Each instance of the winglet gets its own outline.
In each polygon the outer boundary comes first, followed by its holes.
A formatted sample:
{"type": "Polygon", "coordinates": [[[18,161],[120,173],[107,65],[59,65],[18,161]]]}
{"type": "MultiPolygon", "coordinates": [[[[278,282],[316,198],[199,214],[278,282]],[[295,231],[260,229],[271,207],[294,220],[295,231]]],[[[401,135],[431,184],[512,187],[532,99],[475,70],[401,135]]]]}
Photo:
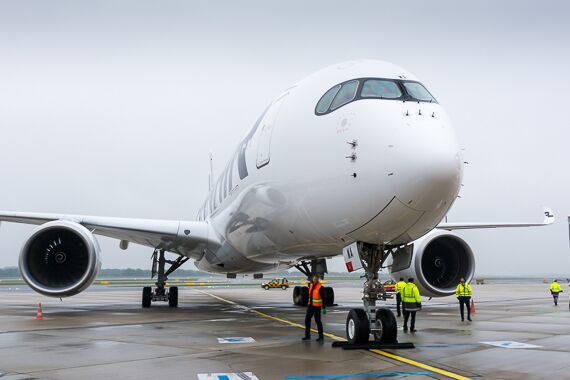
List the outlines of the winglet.
{"type": "Polygon", "coordinates": [[[546,207],[544,207],[544,220],[543,224],[545,225],[549,225],[551,224],[555,221],[555,217],[550,208],[546,207]]]}

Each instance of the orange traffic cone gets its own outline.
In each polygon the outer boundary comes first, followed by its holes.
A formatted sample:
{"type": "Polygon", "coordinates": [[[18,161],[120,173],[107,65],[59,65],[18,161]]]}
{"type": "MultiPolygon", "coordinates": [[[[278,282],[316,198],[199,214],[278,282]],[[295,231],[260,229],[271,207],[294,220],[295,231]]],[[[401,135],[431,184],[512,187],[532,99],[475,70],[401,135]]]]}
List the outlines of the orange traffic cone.
{"type": "Polygon", "coordinates": [[[43,312],[41,302],[38,305],[37,314],[35,319],[38,320],[43,320],[43,312]]]}
{"type": "Polygon", "coordinates": [[[470,310],[470,314],[474,314],[476,313],[474,301],[475,300],[471,299],[470,310]]]}

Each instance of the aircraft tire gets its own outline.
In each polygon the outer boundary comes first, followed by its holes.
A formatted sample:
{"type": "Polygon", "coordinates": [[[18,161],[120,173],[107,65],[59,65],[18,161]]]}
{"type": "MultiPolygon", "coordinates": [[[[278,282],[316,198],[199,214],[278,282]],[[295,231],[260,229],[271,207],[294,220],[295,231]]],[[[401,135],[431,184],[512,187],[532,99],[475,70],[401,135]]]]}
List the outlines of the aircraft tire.
{"type": "Polygon", "coordinates": [[[145,308],[149,308],[151,305],[152,292],[152,288],[150,287],[143,287],[142,296],[142,307],[145,308]]]}
{"type": "Polygon", "coordinates": [[[334,305],[335,296],[334,293],[334,289],[331,287],[323,287],[322,290],[323,288],[324,305],[326,306],[330,306],[334,305]]]}
{"type": "Polygon", "coordinates": [[[303,286],[299,288],[301,288],[300,297],[300,306],[307,306],[309,299],[309,288],[305,286],[303,286]]]}
{"type": "Polygon", "coordinates": [[[301,286],[295,286],[293,289],[293,301],[294,305],[300,306],[301,305],[300,298],[301,286]]]}
{"type": "Polygon", "coordinates": [[[349,312],[346,323],[346,336],[349,344],[360,344],[367,343],[369,339],[370,330],[370,326],[368,318],[364,310],[362,309],[351,309],[349,312]]]}
{"type": "Polygon", "coordinates": [[[380,331],[374,332],[374,338],[376,342],[385,343],[397,343],[397,323],[396,318],[391,310],[387,308],[379,308],[376,312],[376,323],[378,328],[380,328],[380,331]]]}
{"type": "Polygon", "coordinates": [[[176,308],[178,305],[178,287],[170,287],[169,290],[168,301],[169,299],[169,307],[174,308],[176,308]]]}
{"type": "Polygon", "coordinates": [[[308,291],[308,287],[302,286],[295,286],[293,289],[293,303],[298,306],[307,306],[308,301],[309,297],[308,291]]]}

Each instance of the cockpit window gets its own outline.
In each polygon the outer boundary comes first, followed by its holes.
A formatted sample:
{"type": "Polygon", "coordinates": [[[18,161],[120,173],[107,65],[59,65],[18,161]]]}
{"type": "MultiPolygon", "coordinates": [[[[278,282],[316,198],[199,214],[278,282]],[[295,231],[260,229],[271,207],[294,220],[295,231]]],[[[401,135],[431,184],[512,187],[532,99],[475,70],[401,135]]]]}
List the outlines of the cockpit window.
{"type": "Polygon", "coordinates": [[[396,83],[392,81],[387,80],[375,79],[365,80],[361,92],[361,96],[364,98],[381,98],[394,99],[402,97],[402,92],[396,83]]]}
{"type": "Polygon", "coordinates": [[[342,85],[342,87],[335,97],[331,105],[331,111],[353,100],[356,94],[358,88],[359,80],[354,80],[346,83],[342,85]]]}
{"type": "Polygon", "coordinates": [[[332,101],[335,96],[339,90],[341,86],[340,84],[339,84],[327,91],[323,96],[318,103],[316,108],[316,112],[319,114],[325,113],[327,112],[332,101]]]}
{"type": "Polygon", "coordinates": [[[421,83],[408,80],[397,79],[375,78],[366,77],[354,79],[338,84],[328,90],[321,98],[318,102],[314,112],[318,115],[324,115],[332,112],[341,107],[354,101],[365,99],[399,100],[404,102],[409,101],[437,103],[435,99],[421,83]]]}
{"type": "Polygon", "coordinates": [[[404,86],[407,93],[415,100],[431,102],[435,102],[435,100],[431,94],[427,90],[424,86],[417,82],[403,82],[403,86],[404,86]]]}

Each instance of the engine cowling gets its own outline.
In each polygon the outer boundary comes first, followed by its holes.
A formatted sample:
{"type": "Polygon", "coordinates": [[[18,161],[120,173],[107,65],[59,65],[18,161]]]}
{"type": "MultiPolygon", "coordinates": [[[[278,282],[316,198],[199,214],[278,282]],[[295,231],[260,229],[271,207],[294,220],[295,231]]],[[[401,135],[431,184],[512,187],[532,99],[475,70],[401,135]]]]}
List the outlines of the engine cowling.
{"type": "Polygon", "coordinates": [[[468,283],[473,279],[475,268],[475,261],[471,248],[462,238],[448,231],[435,230],[405,247],[393,253],[390,275],[396,281],[402,277],[406,280],[412,276],[422,295],[430,297],[442,297],[455,294],[456,287],[463,276],[468,283]]]}
{"type": "Polygon", "coordinates": [[[37,292],[47,296],[56,297],[66,297],[74,295],[84,290],[93,283],[100,269],[100,249],[97,241],[91,232],[83,226],[75,222],[58,220],[46,223],[35,229],[22,248],[19,260],[19,268],[23,278],[30,287],[37,292]]]}

